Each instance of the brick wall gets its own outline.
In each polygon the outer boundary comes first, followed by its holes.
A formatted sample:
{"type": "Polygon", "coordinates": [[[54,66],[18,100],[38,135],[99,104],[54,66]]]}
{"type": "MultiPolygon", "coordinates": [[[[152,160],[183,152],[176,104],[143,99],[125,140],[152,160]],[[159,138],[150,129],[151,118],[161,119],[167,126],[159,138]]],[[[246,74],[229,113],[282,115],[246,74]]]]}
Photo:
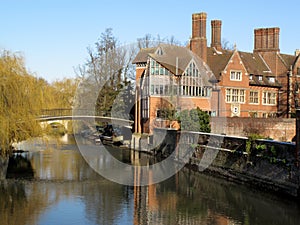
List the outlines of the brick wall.
{"type": "Polygon", "coordinates": [[[236,117],[226,118],[218,118],[216,117],[211,119],[211,123],[212,133],[222,133],[227,135],[240,136],[247,136],[247,132],[252,132],[258,131],[262,136],[269,137],[275,140],[282,141],[292,141],[296,133],[296,119],[274,118],[240,118],[236,117]]]}

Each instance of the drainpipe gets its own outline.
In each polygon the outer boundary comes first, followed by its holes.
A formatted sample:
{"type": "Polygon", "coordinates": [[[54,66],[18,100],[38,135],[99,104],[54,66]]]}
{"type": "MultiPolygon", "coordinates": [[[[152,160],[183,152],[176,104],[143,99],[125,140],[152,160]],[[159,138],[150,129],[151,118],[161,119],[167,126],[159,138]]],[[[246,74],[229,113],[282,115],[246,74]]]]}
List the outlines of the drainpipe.
{"type": "Polygon", "coordinates": [[[287,118],[291,117],[290,116],[290,99],[291,101],[290,96],[290,86],[291,82],[290,81],[292,74],[292,69],[290,69],[287,74],[287,113],[286,111],[287,115],[287,118]]]}
{"type": "Polygon", "coordinates": [[[299,167],[299,160],[300,144],[300,109],[298,106],[296,109],[296,141],[295,158],[295,166],[298,167],[299,167]]]}

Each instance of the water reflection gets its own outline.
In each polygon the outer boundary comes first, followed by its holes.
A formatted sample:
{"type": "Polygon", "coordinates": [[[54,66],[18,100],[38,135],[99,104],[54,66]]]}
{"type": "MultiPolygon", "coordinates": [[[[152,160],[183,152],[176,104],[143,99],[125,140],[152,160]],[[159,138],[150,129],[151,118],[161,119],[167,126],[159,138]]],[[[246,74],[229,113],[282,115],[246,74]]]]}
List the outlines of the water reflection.
{"type": "Polygon", "coordinates": [[[9,178],[21,178],[32,179],[34,176],[34,171],[32,167],[31,163],[27,157],[23,154],[14,154],[16,155],[12,155],[9,159],[9,164],[7,169],[7,173],[6,177],[9,178]]]}
{"type": "MultiPolygon", "coordinates": [[[[93,171],[82,158],[76,147],[72,142],[66,143],[48,143],[47,148],[38,142],[34,144],[35,151],[22,156],[23,161],[29,162],[34,172],[34,177],[30,179],[10,179],[0,184],[0,212],[1,224],[5,225],[36,224],[113,224],[184,224],[203,224],[208,225],[249,224],[254,225],[279,224],[297,224],[300,219],[300,211],[297,203],[281,198],[249,189],[242,186],[233,184],[185,169],[169,179],[159,184],[141,187],[137,186],[124,186],[108,181],[93,171]]],[[[137,162],[138,155],[133,155],[129,152],[125,153],[117,149],[113,149],[116,158],[124,159],[128,162],[137,162]]],[[[139,171],[134,171],[134,180],[138,184],[141,175],[139,171]]],[[[143,162],[147,159],[144,155],[143,162]]]]}

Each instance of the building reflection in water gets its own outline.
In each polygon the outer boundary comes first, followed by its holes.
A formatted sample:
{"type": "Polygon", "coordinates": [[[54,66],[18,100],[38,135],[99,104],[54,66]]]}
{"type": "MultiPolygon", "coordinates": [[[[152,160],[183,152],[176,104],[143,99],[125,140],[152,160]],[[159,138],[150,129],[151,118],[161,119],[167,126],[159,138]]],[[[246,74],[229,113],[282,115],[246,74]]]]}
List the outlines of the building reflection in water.
{"type": "MultiPolygon", "coordinates": [[[[192,170],[185,168],[169,179],[161,183],[147,186],[138,186],[142,175],[140,169],[136,166],[135,177],[134,198],[134,225],[145,224],[198,224],[232,225],[235,224],[252,224],[257,225],[274,224],[278,225],[285,224],[297,224],[300,219],[300,211],[297,203],[281,197],[277,197],[272,194],[256,191],[246,187],[201,174],[192,170]]],[[[149,172],[149,179],[153,178],[151,169],[149,172]]]]}
{"type": "MultiPolygon", "coordinates": [[[[104,224],[132,224],[137,225],[158,224],[171,225],[210,224],[220,225],[239,224],[264,225],[268,224],[279,225],[298,224],[300,220],[300,214],[299,205],[295,202],[257,191],[198,173],[185,168],[164,182],[147,186],[139,186],[143,176],[141,167],[136,166],[133,172],[134,186],[124,186],[107,180],[95,173],[83,159],[78,151],[71,144],[57,149],[50,149],[46,151],[37,151],[26,156],[34,171],[34,178],[26,179],[10,179],[0,183],[0,225],[45,224],[89,224],[93,225],[104,224]]],[[[150,165],[156,162],[150,157],[133,152],[113,149],[114,156],[127,163],[131,163],[135,165],[150,165]]],[[[149,170],[148,178],[151,184],[153,176],[153,171],[149,170]]]]}

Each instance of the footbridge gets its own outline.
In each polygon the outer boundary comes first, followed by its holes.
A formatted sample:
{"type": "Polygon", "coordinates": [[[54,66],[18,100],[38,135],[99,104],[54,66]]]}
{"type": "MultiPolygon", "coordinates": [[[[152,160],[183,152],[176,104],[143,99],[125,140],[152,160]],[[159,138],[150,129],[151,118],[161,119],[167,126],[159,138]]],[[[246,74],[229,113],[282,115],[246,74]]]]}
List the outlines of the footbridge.
{"type": "Polygon", "coordinates": [[[47,126],[53,124],[58,123],[62,125],[67,129],[68,129],[68,122],[70,121],[79,120],[93,122],[104,122],[108,124],[113,124],[121,126],[131,126],[135,122],[134,121],[121,118],[119,118],[111,117],[110,114],[105,112],[101,113],[103,115],[94,115],[89,111],[82,109],[75,109],[77,110],[60,108],[58,109],[45,109],[41,110],[40,116],[36,119],[41,123],[41,126],[45,128],[47,126]]]}

